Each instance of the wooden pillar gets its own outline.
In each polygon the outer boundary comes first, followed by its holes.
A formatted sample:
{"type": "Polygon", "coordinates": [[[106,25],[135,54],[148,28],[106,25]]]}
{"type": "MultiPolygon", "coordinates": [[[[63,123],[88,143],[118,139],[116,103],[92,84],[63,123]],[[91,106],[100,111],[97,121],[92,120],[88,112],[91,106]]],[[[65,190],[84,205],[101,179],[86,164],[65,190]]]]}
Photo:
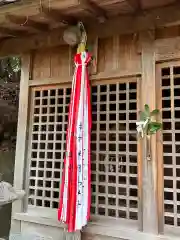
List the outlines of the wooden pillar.
{"type": "MultiPolygon", "coordinates": [[[[145,142],[142,143],[142,190],[142,203],[143,231],[156,234],[158,233],[158,229],[157,198],[156,196],[157,192],[157,183],[156,150],[156,135],[153,135],[151,139],[151,151],[152,153],[150,162],[146,159],[145,148],[145,142]]],[[[142,72],[141,95],[141,110],[143,110],[145,104],[149,104],[150,110],[156,109],[156,97],[155,66],[155,61],[154,38],[154,32],[150,31],[151,32],[146,32],[142,33],[140,38],[141,42],[142,50],[142,72]]]]}
{"type": "MultiPolygon", "coordinates": [[[[22,64],[21,69],[20,91],[19,100],[19,108],[18,121],[17,134],[16,151],[15,160],[14,181],[14,185],[15,189],[22,191],[24,187],[24,174],[25,158],[26,154],[27,134],[27,130],[28,110],[29,90],[28,81],[29,83],[30,61],[30,54],[26,54],[22,56],[21,61],[22,64]]],[[[20,227],[20,221],[14,220],[13,219],[13,214],[23,212],[23,200],[18,200],[13,203],[12,210],[12,216],[11,233],[15,232],[16,233],[21,230],[20,227]]]]}

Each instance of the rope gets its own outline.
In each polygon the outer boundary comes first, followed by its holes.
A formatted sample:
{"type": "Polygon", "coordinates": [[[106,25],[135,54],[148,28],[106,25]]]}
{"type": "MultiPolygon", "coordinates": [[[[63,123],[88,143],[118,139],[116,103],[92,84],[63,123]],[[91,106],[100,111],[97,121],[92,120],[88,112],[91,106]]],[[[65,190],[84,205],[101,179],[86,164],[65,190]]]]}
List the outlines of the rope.
{"type": "Polygon", "coordinates": [[[77,53],[80,53],[85,52],[86,48],[87,40],[87,34],[83,23],[81,21],[80,23],[79,21],[78,26],[81,32],[81,39],[77,49],[77,53]]]}
{"type": "Polygon", "coordinates": [[[21,23],[20,26],[25,26],[28,22],[29,18],[30,17],[26,16],[26,21],[25,19],[24,23],[21,23]]]}

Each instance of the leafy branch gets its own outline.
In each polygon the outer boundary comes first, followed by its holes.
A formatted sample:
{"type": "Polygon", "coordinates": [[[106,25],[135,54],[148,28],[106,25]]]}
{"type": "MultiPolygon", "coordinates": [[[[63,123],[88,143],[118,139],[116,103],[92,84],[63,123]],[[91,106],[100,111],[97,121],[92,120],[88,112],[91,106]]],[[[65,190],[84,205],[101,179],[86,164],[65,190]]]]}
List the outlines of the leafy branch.
{"type": "Polygon", "coordinates": [[[149,105],[145,104],[144,107],[144,111],[140,111],[140,121],[136,123],[137,126],[137,130],[139,137],[143,138],[145,136],[150,136],[154,134],[158,131],[162,129],[162,123],[156,121],[155,119],[160,113],[159,109],[155,109],[152,111],[150,111],[149,105]]]}

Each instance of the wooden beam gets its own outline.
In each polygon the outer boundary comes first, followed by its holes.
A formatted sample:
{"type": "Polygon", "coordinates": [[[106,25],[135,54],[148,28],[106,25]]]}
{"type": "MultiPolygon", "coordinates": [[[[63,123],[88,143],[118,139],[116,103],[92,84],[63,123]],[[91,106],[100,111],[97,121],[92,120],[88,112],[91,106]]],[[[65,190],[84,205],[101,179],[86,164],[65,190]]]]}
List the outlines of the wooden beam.
{"type": "Polygon", "coordinates": [[[62,13],[60,10],[55,9],[51,8],[49,10],[49,8],[45,6],[41,6],[39,9],[40,13],[42,13],[49,19],[53,20],[53,21],[65,24],[73,25],[77,23],[78,22],[77,19],[71,16],[67,16],[63,14],[62,13]]]}
{"type": "Polygon", "coordinates": [[[90,0],[80,0],[80,6],[85,10],[92,14],[93,16],[97,18],[100,23],[106,22],[104,21],[107,20],[107,16],[105,11],[100,7],[96,4],[90,0]]]}
{"type": "Polygon", "coordinates": [[[109,35],[116,34],[122,34],[135,33],[140,32],[146,30],[153,30],[159,27],[162,27],[171,24],[175,23],[180,20],[180,2],[177,3],[169,6],[165,6],[160,8],[153,9],[146,11],[142,12],[141,10],[140,14],[133,14],[129,15],[119,16],[109,19],[103,24],[91,22],[87,25],[89,25],[89,32],[92,32],[104,37],[109,35]]]}
{"type": "Polygon", "coordinates": [[[22,30],[16,30],[5,27],[1,27],[0,25],[0,34],[7,36],[14,37],[22,37],[27,36],[27,32],[22,30]]]}
{"type": "Polygon", "coordinates": [[[22,27],[22,28],[25,27],[31,28],[39,31],[48,31],[49,29],[49,28],[48,24],[38,22],[28,18],[29,17],[22,16],[22,17],[9,14],[6,14],[5,18],[11,23],[22,27]]]}
{"type": "Polygon", "coordinates": [[[0,0],[0,6],[8,5],[16,2],[20,2],[20,0],[7,0],[9,1],[5,0],[0,0]]]}
{"type": "Polygon", "coordinates": [[[130,6],[130,8],[131,6],[135,13],[136,12],[138,11],[138,13],[141,9],[141,5],[140,0],[127,0],[127,1],[130,6]]]}
{"type": "Polygon", "coordinates": [[[65,44],[63,40],[63,34],[64,28],[60,29],[62,30],[59,29],[55,31],[50,32],[49,34],[45,33],[40,34],[29,37],[24,37],[12,39],[12,38],[7,40],[3,39],[0,42],[0,56],[17,55],[22,54],[20,53],[26,52],[31,49],[34,49],[43,48],[55,46],[65,44]]]}
{"type": "MultiPolygon", "coordinates": [[[[171,23],[172,24],[180,20],[180,13],[179,15],[180,7],[179,3],[174,5],[165,7],[151,10],[146,12],[146,14],[137,15],[121,16],[116,17],[109,19],[103,24],[91,22],[86,23],[87,28],[88,38],[94,38],[95,36],[100,38],[105,37],[111,36],[115,34],[124,34],[137,33],[145,30],[158,28],[159,27],[165,26],[171,23]],[[168,13],[171,12],[171,14],[168,13]]],[[[0,56],[11,54],[19,54],[26,51],[30,49],[34,49],[55,46],[65,44],[63,40],[63,36],[64,28],[60,28],[62,29],[57,29],[50,32],[48,34],[46,33],[29,37],[24,37],[15,39],[11,39],[4,41],[0,44],[0,56]]]]}
{"type": "MultiPolygon", "coordinates": [[[[41,4],[41,1],[33,0],[28,0],[24,1],[21,1],[16,4],[7,5],[3,6],[0,10],[0,19],[2,20],[4,19],[4,15],[8,13],[13,15],[14,14],[21,14],[25,12],[26,13],[30,16],[32,15],[33,16],[38,14],[38,9],[41,4]]],[[[70,7],[77,7],[79,4],[79,0],[51,0],[51,4],[58,7],[58,9],[66,9],[70,7]]],[[[44,5],[49,6],[49,0],[44,0],[42,1],[44,5]]]]}

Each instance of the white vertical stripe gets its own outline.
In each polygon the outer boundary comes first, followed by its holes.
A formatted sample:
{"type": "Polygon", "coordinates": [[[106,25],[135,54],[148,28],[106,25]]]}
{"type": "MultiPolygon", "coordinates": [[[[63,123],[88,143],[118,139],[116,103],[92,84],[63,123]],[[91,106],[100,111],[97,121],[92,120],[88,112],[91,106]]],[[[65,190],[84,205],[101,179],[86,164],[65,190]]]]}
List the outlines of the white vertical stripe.
{"type": "Polygon", "coordinates": [[[77,168],[78,166],[77,175],[77,183],[76,202],[76,213],[75,226],[75,230],[77,230],[81,229],[82,224],[81,221],[81,216],[82,200],[82,188],[83,190],[82,182],[83,184],[82,173],[83,169],[82,162],[82,158],[83,154],[82,149],[83,148],[82,141],[82,128],[81,130],[79,126],[82,126],[83,129],[83,109],[84,87],[84,83],[83,70],[84,66],[82,65],[81,83],[80,96],[78,113],[78,117],[76,129],[77,133],[77,145],[76,143],[77,149],[77,168]],[[79,154],[81,151],[81,156],[79,156],[79,154]],[[79,191],[81,194],[78,194],[79,191]],[[81,171],[78,170],[80,169],[81,171]]]}
{"type": "Polygon", "coordinates": [[[84,151],[84,176],[83,180],[84,186],[83,191],[84,189],[83,200],[83,209],[82,220],[82,224],[84,227],[87,223],[87,218],[88,200],[88,184],[89,180],[88,171],[88,151],[89,153],[88,144],[88,130],[89,125],[88,118],[88,110],[87,93],[87,87],[85,87],[85,97],[84,114],[84,151]]]}
{"type": "MultiPolygon", "coordinates": [[[[70,140],[72,132],[72,122],[74,119],[73,120],[71,119],[70,123],[69,121],[70,126],[68,126],[68,133],[69,141],[67,143],[67,151],[65,155],[66,160],[65,171],[65,178],[64,185],[63,200],[62,213],[61,220],[65,222],[66,220],[67,215],[67,211],[68,193],[68,183],[69,173],[68,175],[69,167],[69,157],[68,158],[67,155],[68,152],[68,156],[69,156],[70,150],[70,140]]],[[[72,114],[74,110],[74,106],[75,102],[74,103],[75,93],[76,85],[76,81],[77,67],[76,69],[73,77],[72,88],[72,109],[71,114],[72,114]]]]}
{"type": "Polygon", "coordinates": [[[75,226],[75,230],[81,230],[83,225],[83,216],[87,214],[83,212],[86,211],[84,207],[84,197],[88,197],[84,195],[84,181],[83,177],[84,173],[84,167],[82,163],[84,155],[84,148],[85,150],[86,146],[84,146],[84,133],[85,129],[84,128],[85,120],[83,114],[84,114],[85,98],[85,93],[86,95],[85,88],[86,90],[85,81],[85,70],[86,68],[85,63],[86,57],[86,53],[82,53],[81,55],[82,65],[81,85],[81,94],[79,110],[78,114],[78,118],[77,133],[81,135],[81,140],[78,140],[77,138],[77,150],[78,164],[81,169],[81,172],[78,171],[77,173],[77,177],[78,177],[80,183],[83,183],[77,185],[77,196],[76,215],[75,226]],[[78,152],[81,151],[82,154],[80,158],[78,155],[78,152]],[[80,132],[79,125],[82,124],[82,129],[80,132]],[[78,194],[79,190],[81,194],[78,194]],[[79,202],[79,206],[78,204],[79,202]]]}

